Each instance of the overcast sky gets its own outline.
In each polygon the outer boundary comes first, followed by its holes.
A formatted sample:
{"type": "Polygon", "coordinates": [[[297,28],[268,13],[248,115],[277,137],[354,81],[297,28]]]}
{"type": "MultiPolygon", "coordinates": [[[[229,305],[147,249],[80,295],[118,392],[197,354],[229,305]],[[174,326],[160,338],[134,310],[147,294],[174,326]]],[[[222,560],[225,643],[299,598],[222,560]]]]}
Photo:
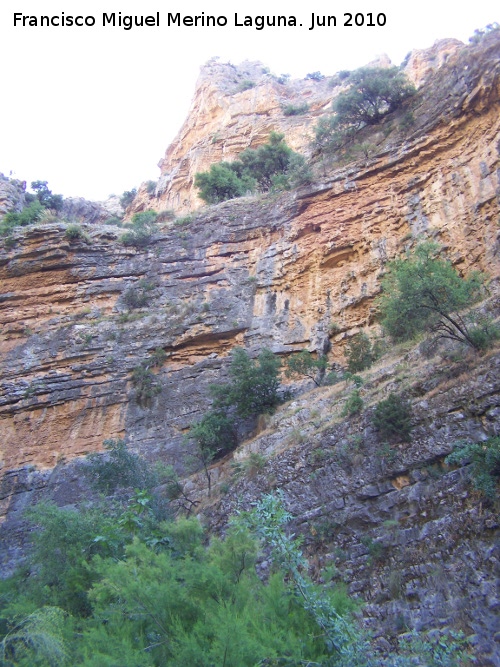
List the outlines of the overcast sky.
{"type": "Polygon", "coordinates": [[[277,74],[288,73],[297,78],[319,69],[324,75],[361,66],[384,52],[398,65],[410,49],[430,47],[438,38],[454,37],[466,42],[475,30],[500,19],[498,0],[475,0],[466,4],[466,12],[450,0],[421,0],[417,3],[392,0],[348,0],[303,2],[219,0],[178,2],[114,0],[2,0],[0,11],[1,100],[0,105],[0,172],[24,180],[47,180],[53,192],[102,200],[112,193],[119,194],[159,175],[157,164],[186,117],[200,67],[214,55],[236,64],[246,59],[259,60],[277,74]],[[14,26],[14,12],[29,16],[95,16],[94,27],[44,27],[14,26]],[[235,12],[242,23],[245,16],[272,15],[296,16],[298,27],[256,29],[235,26],[235,12]],[[103,13],[142,16],[160,14],[160,26],[136,28],[103,27],[103,13]],[[227,17],[226,27],[167,27],[168,13],[183,15],[211,15],[227,17]],[[351,12],[386,16],[385,26],[346,27],[344,14],[351,12]],[[312,15],[336,15],[338,27],[309,29],[312,15]]]}

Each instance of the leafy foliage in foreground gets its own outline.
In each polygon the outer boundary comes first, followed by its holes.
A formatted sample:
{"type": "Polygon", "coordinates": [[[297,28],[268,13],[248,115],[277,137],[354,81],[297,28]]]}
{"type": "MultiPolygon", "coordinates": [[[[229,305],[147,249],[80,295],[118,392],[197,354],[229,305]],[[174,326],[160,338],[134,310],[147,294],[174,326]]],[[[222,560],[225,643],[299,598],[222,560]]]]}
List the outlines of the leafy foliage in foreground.
{"type": "Polygon", "coordinates": [[[181,519],[175,522],[148,522],[147,497],[140,491],[125,513],[118,516],[109,506],[91,510],[62,509],[44,505],[30,514],[38,530],[31,533],[35,542],[25,571],[0,584],[0,663],[5,667],[182,667],[188,665],[238,667],[315,665],[319,667],[400,667],[415,665],[458,667],[467,664],[462,638],[458,635],[429,641],[418,635],[410,636],[399,655],[379,659],[352,617],[355,605],[342,590],[315,585],[308,576],[308,564],[301,552],[297,540],[287,534],[286,525],[290,519],[281,494],[264,496],[251,512],[232,521],[223,540],[213,537],[208,545],[198,520],[181,519]],[[273,567],[266,582],[257,577],[255,565],[261,545],[270,550],[273,567]]]}

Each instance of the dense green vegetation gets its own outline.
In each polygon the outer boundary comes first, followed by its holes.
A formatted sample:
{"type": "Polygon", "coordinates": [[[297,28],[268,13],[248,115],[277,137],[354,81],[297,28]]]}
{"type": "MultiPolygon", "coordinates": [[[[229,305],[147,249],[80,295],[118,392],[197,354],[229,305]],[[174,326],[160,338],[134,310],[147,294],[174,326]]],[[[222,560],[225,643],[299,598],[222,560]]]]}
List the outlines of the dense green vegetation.
{"type": "Polygon", "coordinates": [[[120,241],[127,246],[134,246],[139,248],[144,247],[150,244],[154,235],[158,232],[157,215],[155,211],[150,210],[134,214],[130,223],[124,226],[131,230],[120,236],[120,241]]]}
{"type": "Polygon", "coordinates": [[[322,355],[315,358],[309,351],[304,350],[299,353],[291,356],[288,361],[285,373],[287,377],[302,376],[308,377],[319,387],[324,376],[327,365],[327,359],[326,355],[322,355]]]}
{"type": "Polygon", "coordinates": [[[347,367],[349,372],[354,373],[360,372],[370,367],[374,361],[377,355],[368,336],[363,332],[359,332],[353,336],[346,348],[347,367]]]}
{"type": "Polygon", "coordinates": [[[310,176],[304,158],[288,147],[284,140],[284,135],[272,132],[267,143],[256,149],[247,149],[240,154],[238,160],[231,162],[223,162],[211,165],[209,171],[197,173],[195,179],[195,186],[200,189],[200,197],[206,202],[212,204],[236,197],[239,197],[256,190],[267,191],[272,188],[279,189],[285,189],[299,182],[307,180],[310,176]]]}
{"type": "Polygon", "coordinates": [[[417,665],[458,667],[467,664],[461,637],[442,636],[432,641],[415,635],[402,644],[400,655],[380,660],[352,616],[356,606],[340,588],[321,587],[313,583],[308,575],[308,564],[293,537],[287,536],[286,525],[290,519],[279,494],[264,496],[254,509],[231,522],[224,540],[214,537],[208,542],[197,520],[180,519],[175,522],[154,519],[146,492],[136,492],[125,511],[109,506],[74,509],[43,505],[30,512],[32,547],[27,565],[11,578],[0,583],[0,663],[5,667],[177,667],[196,666],[252,667],[267,665],[298,667],[305,664],[327,667],[406,667],[417,665]],[[255,565],[261,547],[266,547],[273,565],[266,582],[257,576],[255,565]]]}
{"type": "Polygon", "coordinates": [[[268,349],[263,349],[254,361],[243,348],[236,348],[233,353],[229,371],[230,382],[209,386],[213,401],[212,407],[199,422],[193,425],[189,432],[189,438],[195,442],[195,450],[191,457],[196,465],[204,468],[210,491],[210,477],[208,466],[214,458],[219,457],[232,450],[237,446],[237,426],[239,421],[266,412],[273,411],[280,401],[278,390],[280,385],[279,373],[281,364],[280,359],[268,349]]]}
{"type": "Polygon", "coordinates": [[[420,332],[428,332],[433,334],[439,339],[447,339],[465,344],[477,350],[485,348],[497,335],[496,327],[488,322],[478,322],[460,312],[474,304],[481,296],[483,277],[476,272],[465,278],[460,275],[449,261],[439,257],[439,246],[430,242],[420,243],[412,254],[389,263],[387,272],[382,281],[382,295],[380,301],[381,322],[384,329],[394,341],[402,341],[410,339],[420,332]]]}
{"type": "Polygon", "coordinates": [[[388,398],[379,402],[374,411],[373,420],[373,424],[382,439],[408,441],[412,428],[411,420],[412,414],[410,402],[406,401],[396,394],[391,393],[388,398]]]}
{"type": "Polygon", "coordinates": [[[62,195],[54,195],[47,185],[47,181],[32,181],[31,187],[35,194],[29,193],[25,193],[25,207],[20,211],[10,211],[0,220],[0,236],[9,236],[14,229],[20,226],[28,226],[37,222],[50,210],[56,213],[62,209],[63,203],[63,199],[62,195]]]}
{"type": "Polygon", "coordinates": [[[474,488],[490,501],[494,501],[498,499],[498,484],[500,476],[500,436],[489,438],[483,442],[479,443],[459,443],[451,454],[446,458],[446,463],[450,465],[462,465],[470,462],[470,475],[474,488]]]}
{"type": "Polygon", "coordinates": [[[352,141],[358,131],[366,126],[376,125],[388,114],[401,107],[405,101],[415,93],[415,89],[399,68],[363,67],[347,74],[344,78],[345,82],[349,86],[347,90],[339,94],[332,102],[332,115],[321,118],[316,127],[315,134],[315,147],[325,153],[337,152],[345,148],[348,143],[352,141]]]}
{"type": "Polygon", "coordinates": [[[124,210],[125,209],[132,203],[137,194],[137,188],[133,188],[129,191],[124,191],[120,198],[120,204],[124,210]]]}

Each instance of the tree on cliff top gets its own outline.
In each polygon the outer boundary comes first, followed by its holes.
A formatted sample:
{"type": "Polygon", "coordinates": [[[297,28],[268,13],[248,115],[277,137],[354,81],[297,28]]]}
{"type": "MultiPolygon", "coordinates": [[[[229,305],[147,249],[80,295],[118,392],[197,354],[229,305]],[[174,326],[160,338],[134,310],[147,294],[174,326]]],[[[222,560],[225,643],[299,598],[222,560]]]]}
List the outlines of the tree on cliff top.
{"type": "Polygon", "coordinates": [[[335,152],[342,149],[362,127],[377,124],[383,117],[399,108],[404,102],[416,92],[414,87],[408,80],[403,72],[397,67],[384,68],[380,67],[362,67],[350,73],[345,82],[350,86],[346,91],[339,94],[332,102],[332,115],[320,118],[315,130],[315,144],[317,148],[325,152],[335,152]]]}
{"type": "Polygon", "coordinates": [[[385,68],[379,67],[362,67],[352,72],[347,81],[350,87],[346,92],[340,94],[332,103],[332,108],[341,126],[353,126],[359,129],[364,125],[373,125],[379,122],[383,116],[394,111],[401,106],[404,101],[415,93],[415,88],[408,80],[403,72],[396,67],[385,68]]]}

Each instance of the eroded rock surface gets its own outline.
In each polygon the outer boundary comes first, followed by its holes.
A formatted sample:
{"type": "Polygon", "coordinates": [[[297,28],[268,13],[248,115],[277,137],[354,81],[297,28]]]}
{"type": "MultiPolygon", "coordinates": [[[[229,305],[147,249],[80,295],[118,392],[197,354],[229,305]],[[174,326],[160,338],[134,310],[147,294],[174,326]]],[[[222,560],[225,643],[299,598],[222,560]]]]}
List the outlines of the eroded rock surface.
{"type": "MultiPolygon", "coordinates": [[[[301,349],[328,353],[330,363],[343,362],[344,343],[361,328],[376,330],[376,299],[387,262],[426,237],[440,242],[459,271],[481,270],[488,273],[491,313],[498,312],[500,165],[500,63],[498,38],[494,33],[468,49],[452,47],[446,62],[435,54],[438,69],[431,77],[424,57],[418,70],[425,81],[415,100],[413,129],[403,135],[396,119],[388,119],[370,135],[370,155],[346,166],[315,160],[316,183],[292,192],[243,198],[198,211],[191,220],[165,223],[150,245],[139,249],[120,242],[121,229],[100,223],[99,211],[81,238],[69,239],[64,224],[39,225],[15,231],[0,252],[0,458],[3,475],[0,497],[7,539],[3,560],[8,569],[22,551],[21,509],[47,494],[62,504],[73,503],[86,492],[78,473],[79,457],[101,449],[104,438],[124,437],[132,450],[185,471],[186,433],[210,405],[208,386],[225,378],[230,351],[239,344],[255,354],[265,346],[283,356],[301,349]],[[167,354],[164,363],[153,371],[161,392],[143,401],[132,381],[133,371],[160,348],[167,354]]],[[[422,627],[460,624],[477,635],[484,664],[499,665],[494,622],[498,615],[496,517],[467,487],[466,472],[443,469],[442,461],[456,438],[480,440],[498,432],[498,353],[468,360],[461,377],[432,377],[445,369],[416,357],[406,359],[406,383],[396,367],[379,368],[363,389],[366,409],[361,418],[344,420],[338,417],[345,398],[341,389],[320,389],[307,407],[297,397],[296,414],[280,413],[280,423],[248,445],[267,458],[265,471],[235,484],[250,504],[263,490],[282,488],[319,568],[333,562],[352,592],[368,599],[366,614],[378,633],[397,631],[396,620],[422,627]],[[394,388],[408,393],[416,412],[412,444],[385,453],[369,424],[374,402],[394,388]]],[[[227,65],[210,64],[213,81],[202,79],[192,114],[181,131],[181,141],[172,146],[164,164],[165,188],[136,207],[196,209],[192,184],[193,173],[267,139],[270,130],[285,130],[290,146],[301,148],[308,124],[330,104],[332,90],[327,81],[280,84],[254,63],[234,71],[233,88],[226,88],[227,65]],[[309,101],[309,117],[288,117],[282,126],[282,102],[309,101]],[[252,76],[259,85],[239,91],[240,84],[252,76]]],[[[209,525],[222,527],[237,498],[236,491],[202,508],[209,525]]],[[[223,464],[213,470],[215,486],[231,480],[223,464]]],[[[204,496],[199,479],[189,480],[187,490],[204,496]]],[[[246,458],[245,447],[235,457],[246,458]]]]}

